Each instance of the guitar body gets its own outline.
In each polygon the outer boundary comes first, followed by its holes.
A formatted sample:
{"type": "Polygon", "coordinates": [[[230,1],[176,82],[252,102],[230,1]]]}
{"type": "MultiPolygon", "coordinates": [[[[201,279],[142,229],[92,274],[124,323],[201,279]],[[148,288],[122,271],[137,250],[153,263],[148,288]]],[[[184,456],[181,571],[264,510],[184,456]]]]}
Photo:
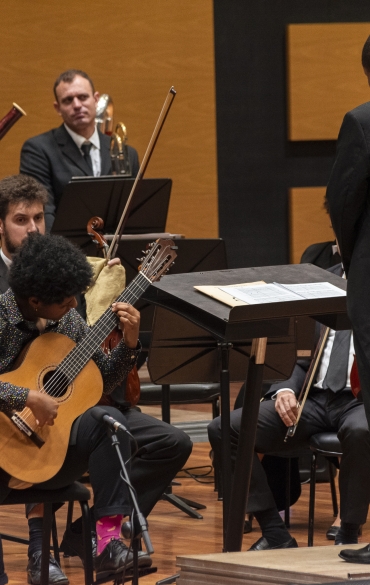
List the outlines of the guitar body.
{"type": "MultiPolygon", "coordinates": [[[[28,408],[18,414],[23,417],[43,441],[43,445],[39,447],[10,420],[4,413],[0,412],[0,467],[13,477],[31,484],[43,482],[53,477],[63,465],[68,447],[71,427],[75,419],[89,408],[97,404],[102,394],[103,383],[100,371],[93,361],[89,360],[85,366],[70,384],[63,389],[63,393],[55,399],[59,402],[58,414],[53,426],[36,427],[35,420],[28,408]]],[[[0,381],[39,391],[43,388],[44,381],[77,344],[64,335],[56,333],[46,333],[35,339],[30,345],[21,365],[16,369],[0,376],[0,381]]]]}

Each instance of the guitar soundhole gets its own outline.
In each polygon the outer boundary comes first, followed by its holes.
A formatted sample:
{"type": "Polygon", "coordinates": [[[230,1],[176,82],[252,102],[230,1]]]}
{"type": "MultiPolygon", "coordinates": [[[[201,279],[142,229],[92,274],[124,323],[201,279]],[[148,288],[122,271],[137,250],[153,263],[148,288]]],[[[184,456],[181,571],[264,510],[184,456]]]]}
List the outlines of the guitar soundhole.
{"type": "Polygon", "coordinates": [[[43,378],[43,387],[47,394],[55,398],[59,398],[65,395],[68,389],[69,382],[67,377],[61,372],[57,370],[51,370],[46,373],[43,378]]]}

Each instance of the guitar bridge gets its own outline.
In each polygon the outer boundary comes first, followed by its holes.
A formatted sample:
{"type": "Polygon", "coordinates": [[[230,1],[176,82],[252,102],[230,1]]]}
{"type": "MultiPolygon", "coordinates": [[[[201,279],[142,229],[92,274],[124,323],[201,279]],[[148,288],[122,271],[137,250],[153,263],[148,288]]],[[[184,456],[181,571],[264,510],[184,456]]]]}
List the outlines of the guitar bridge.
{"type": "Polygon", "coordinates": [[[9,415],[10,419],[21,432],[27,435],[34,444],[39,448],[40,448],[44,445],[45,441],[16,413],[11,414],[13,415],[9,415]]]}

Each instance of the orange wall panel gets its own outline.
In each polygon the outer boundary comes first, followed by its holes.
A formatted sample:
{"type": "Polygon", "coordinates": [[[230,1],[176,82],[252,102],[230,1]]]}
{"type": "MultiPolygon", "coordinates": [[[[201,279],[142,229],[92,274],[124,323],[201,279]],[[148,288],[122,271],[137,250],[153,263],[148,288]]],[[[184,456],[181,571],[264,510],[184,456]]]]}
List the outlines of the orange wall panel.
{"type": "Polygon", "coordinates": [[[211,0],[190,0],[185,3],[169,0],[131,2],[127,0],[111,3],[104,0],[66,0],[60,4],[53,2],[19,0],[4,5],[0,22],[1,77],[0,104],[0,117],[6,114],[14,100],[27,112],[27,117],[20,119],[1,142],[0,176],[18,172],[20,148],[26,139],[58,125],[60,121],[53,108],[52,84],[60,72],[70,67],[86,70],[94,80],[97,91],[111,94],[115,105],[115,121],[123,121],[127,126],[129,144],[135,146],[142,159],[168,90],[174,84],[177,95],[147,170],[146,177],[172,177],[173,187],[167,229],[191,237],[216,237],[218,231],[213,24],[213,5],[211,0]]]}
{"type": "Polygon", "coordinates": [[[288,109],[288,136],[290,140],[336,140],[344,114],[360,104],[370,100],[370,91],[361,64],[361,54],[363,45],[370,33],[370,23],[329,23],[325,24],[289,24],[287,29],[288,109]]]}

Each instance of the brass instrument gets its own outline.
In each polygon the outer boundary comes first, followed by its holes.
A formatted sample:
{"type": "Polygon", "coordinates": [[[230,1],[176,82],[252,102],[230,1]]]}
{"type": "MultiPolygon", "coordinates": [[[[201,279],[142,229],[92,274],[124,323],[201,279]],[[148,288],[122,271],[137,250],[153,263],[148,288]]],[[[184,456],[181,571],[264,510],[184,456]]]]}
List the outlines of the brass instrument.
{"type": "Polygon", "coordinates": [[[96,113],[96,123],[99,130],[104,134],[111,135],[113,131],[113,101],[111,97],[107,94],[102,94],[99,99],[97,104],[96,113]]]}
{"type": "Polygon", "coordinates": [[[0,121],[0,140],[2,139],[19,118],[26,114],[22,108],[15,103],[13,103],[13,107],[11,109],[0,121]]]}
{"type": "Polygon", "coordinates": [[[128,156],[127,141],[127,133],[126,126],[121,122],[116,125],[114,133],[113,130],[113,112],[114,108],[112,98],[107,94],[102,94],[98,101],[96,115],[96,122],[99,130],[103,133],[111,137],[110,148],[110,152],[112,167],[112,174],[116,175],[131,176],[131,169],[128,156]]]}

